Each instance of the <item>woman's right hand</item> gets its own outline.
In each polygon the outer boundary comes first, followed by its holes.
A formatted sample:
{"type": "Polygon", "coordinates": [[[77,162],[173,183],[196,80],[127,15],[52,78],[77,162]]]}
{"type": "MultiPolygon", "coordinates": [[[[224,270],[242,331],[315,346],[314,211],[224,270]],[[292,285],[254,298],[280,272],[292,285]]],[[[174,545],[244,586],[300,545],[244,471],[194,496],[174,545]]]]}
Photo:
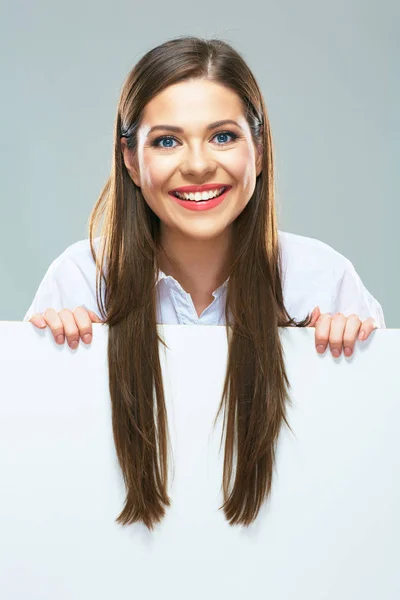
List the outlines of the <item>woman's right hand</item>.
{"type": "Polygon", "coordinates": [[[49,308],[42,314],[36,313],[28,320],[37,328],[43,329],[49,326],[57,344],[63,344],[66,336],[70,349],[77,349],[80,337],[85,344],[90,344],[92,340],[92,322],[99,323],[104,322],[95,313],[80,305],[72,311],[68,309],[63,309],[57,313],[55,309],[49,308]]]}

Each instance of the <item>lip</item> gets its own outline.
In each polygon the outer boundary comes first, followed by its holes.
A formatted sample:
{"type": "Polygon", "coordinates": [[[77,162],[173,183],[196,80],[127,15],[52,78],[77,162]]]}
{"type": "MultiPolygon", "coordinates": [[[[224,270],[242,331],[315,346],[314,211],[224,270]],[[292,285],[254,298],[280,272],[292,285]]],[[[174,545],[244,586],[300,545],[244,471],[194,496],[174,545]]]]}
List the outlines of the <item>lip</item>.
{"type": "Polygon", "coordinates": [[[232,186],[229,186],[221,195],[211,199],[212,200],[198,202],[194,201],[185,201],[180,199],[172,193],[169,193],[172,199],[182,207],[188,210],[197,212],[200,211],[206,211],[215,208],[221,204],[225,199],[227,195],[230,191],[232,186]]]}
{"type": "Polygon", "coordinates": [[[170,194],[174,192],[185,193],[192,193],[201,192],[218,189],[224,187],[230,189],[232,186],[221,183],[209,183],[211,184],[183,186],[174,189],[167,192],[170,194]]]}

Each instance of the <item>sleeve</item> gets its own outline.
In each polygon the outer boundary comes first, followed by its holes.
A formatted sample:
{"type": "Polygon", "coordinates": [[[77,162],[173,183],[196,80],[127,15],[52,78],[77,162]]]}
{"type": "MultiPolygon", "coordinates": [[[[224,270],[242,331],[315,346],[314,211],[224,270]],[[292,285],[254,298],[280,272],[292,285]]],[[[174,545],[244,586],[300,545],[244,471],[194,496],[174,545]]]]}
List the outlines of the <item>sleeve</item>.
{"type": "Polygon", "coordinates": [[[38,288],[32,303],[26,313],[23,320],[27,322],[34,313],[42,313],[49,308],[54,308],[58,313],[63,309],[73,310],[78,306],[82,306],[100,316],[100,312],[96,296],[96,268],[91,256],[86,256],[86,251],[77,254],[77,248],[72,247],[75,251],[74,253],[69,249],[55,259],[46,272],[38,288]]]}
{"type": "Polygon", "coordinates": [[[351,314],[357,314],[362,321],[373,316],[379,328],[386,328],[383,311],[380,304],[369,292],[363,284],[353,265],[349,259],[345,259],[345,265],[343,275],[339,282],[334,302],[333,313],[339,312],[347,316],[351,314]]]}
{"type": "Polygon", "coordinates": [[[32,303],[24,316],[23,321],[28,321],[34,313],[43,313],[48,308],[53,308],[58,312],[63,309],[62,295],[56,279],[54,273],[56,265],[56,260],[49,267],[38,288],[32,303]]]}

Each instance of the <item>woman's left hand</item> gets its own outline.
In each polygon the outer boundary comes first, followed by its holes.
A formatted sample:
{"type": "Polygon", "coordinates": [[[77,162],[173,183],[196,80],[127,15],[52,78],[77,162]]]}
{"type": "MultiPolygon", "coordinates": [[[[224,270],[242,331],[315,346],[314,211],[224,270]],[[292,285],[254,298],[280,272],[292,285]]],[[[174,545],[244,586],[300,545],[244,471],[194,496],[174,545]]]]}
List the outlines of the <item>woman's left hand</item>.
{"type": "Polygon", "coordinates": [[[345,357],[350,357],[354,351],[354,347],[357,336],[360,341],[368,338],[372,331],[378,328],[376,321],[371,317],[362,322],[358,316],[353,314],[346,318],[342,313],[337,313],[332,316],[327,313],[321,314],[318,305],[313,311],[312,316],[312,320],[309,327],[315,327],[315,344],[318,353],[323,354],[329,344],[332,355],[337,359],[341,354],[343,346],[345,357]]]}

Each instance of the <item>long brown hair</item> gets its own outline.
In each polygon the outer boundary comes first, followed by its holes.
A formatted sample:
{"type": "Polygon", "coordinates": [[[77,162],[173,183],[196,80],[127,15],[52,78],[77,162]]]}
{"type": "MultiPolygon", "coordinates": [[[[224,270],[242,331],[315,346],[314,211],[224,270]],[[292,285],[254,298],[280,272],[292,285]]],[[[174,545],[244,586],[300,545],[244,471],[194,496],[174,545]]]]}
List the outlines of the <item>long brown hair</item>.
{"type": "Polygon", "coordinates": [[[224,428],[226,432],[223,479],[224,502],[221,508],[230,524],[249,525],[256,517],[262,504],[270,495],[277,439],[283,420],[290,429],[286,416],[289,384],[286,372],[278,327],[310,325],[311,315],[299,322],[291,318],[284,307],[281,277],[281,261],[274,198],[274,177],[272,140],[266,108],[257,82],[240,54],[222,40],[181,37],[168,41],[146,53],[128,74],[121,92],[114,131],[114,153],[111,173],[90,215],[89,234],[92,254],[96,264],[96,297],[104,323],[109,325],[108,350],[109,384],[112,407],[112,422],[115,445],[126,488],[125,506],[116,521],[124,525],[141,521],[151,530],[163,517],[170,500],[167,492],[169,435],[158,343],[166,344],[159,335],[156,320],[156,284],[158,273],[157,255],[160,242],[159,219],[148,206],[139,188],[134,184],[124,164],[120,138],[126,137],[128,148],[135,151],[137,145],[136,134],[144,107],[157,94],[170,85],[189,79],[205,78],[228,87],[239,96],[255,144],[262,147],[263,167],[250,200],[233,224],[233,258],[228,279],[225,313],[228,344],[228,363],[221,401],[216,420],[224,406],[224,428]],[[101,223],[100,245],[96,256],[94,237],[101,223]]]}

